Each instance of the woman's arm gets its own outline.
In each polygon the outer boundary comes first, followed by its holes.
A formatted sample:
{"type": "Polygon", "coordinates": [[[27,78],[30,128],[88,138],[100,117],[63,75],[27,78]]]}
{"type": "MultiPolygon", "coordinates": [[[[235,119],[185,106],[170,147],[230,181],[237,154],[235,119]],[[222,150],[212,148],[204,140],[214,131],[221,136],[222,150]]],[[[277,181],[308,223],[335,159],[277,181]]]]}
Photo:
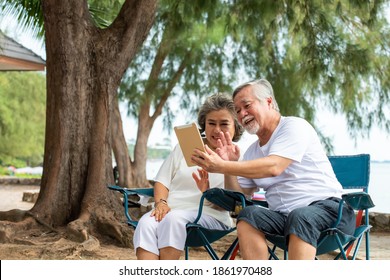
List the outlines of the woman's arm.
{"type": "Polygon", "coordinates": [[[154,208],[151,213],[151,216],[155,216],[156,221],[161,221],[170,210],[171,210],[167,202],[169,191],[164,185],[158,182],[156,182],[154,186],[154,194],[155,204],[154,208]]]}

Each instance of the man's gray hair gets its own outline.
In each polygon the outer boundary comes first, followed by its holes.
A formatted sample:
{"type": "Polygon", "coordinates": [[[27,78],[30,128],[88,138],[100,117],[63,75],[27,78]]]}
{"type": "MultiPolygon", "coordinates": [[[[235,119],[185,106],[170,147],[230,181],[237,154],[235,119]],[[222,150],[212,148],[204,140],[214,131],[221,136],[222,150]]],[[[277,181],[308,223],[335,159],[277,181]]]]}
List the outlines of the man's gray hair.
{"type": "Polygon", "coordinates": [[[274,94],[272,86],[266,79],[260,78],[262,79],[258,79],[247,82],[237,87],[233,92],[233,100],[237,94],[246,87],[251,86],[253,92],[257,98],[261,101],[271,97],[273,106],[276,111],[280,111],[276,100],[274,94]]]}

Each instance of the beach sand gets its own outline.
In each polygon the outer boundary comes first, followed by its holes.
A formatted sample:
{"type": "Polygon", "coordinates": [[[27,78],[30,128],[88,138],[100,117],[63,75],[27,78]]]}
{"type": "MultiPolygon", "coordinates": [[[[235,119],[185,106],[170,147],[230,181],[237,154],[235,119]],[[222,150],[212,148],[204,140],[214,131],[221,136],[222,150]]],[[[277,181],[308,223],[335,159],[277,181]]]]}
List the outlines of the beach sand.
{"type": "MultiPolygon", "coordinates": [[[[17,242],[0,244],[0,260],[15,259],[19,260],[34,259],[41,259],[45,260],[54,259],[60,260],[67,259],[90,259],[113,260],[117,259],[128,260],[132,260],[136,259],[135,254],[133,249],[116,246],[113,244],[103,244],[98,241],[93,239],[80,243],[73,242],[67,239],[65,233],[61,234],[45,233],[33,231],[27,231],[16,237],[17,242]]],[[[34,203],[22,201],[24,192],[34,193],[39,191],[39,186],[21,185],[0,185],[0,211],[5,211],[13,209],[30,210],[34,203]]],[[[372,260],[390,260],[390,232],[370,232],[370,254],[372,260]]],[[[190,259],[197,259],[199,260],[210,259],[206,251],[202,248],[190,249],[190,259]]],[[[235,232],[214,244],[220,253],[235,239],[235,232]]],[[[365,244],[362,244],[358,256],[359,259],[365,259],[365,244]]],[[[319,259],[331,259],[333,255],[322,255],[319,259]]],[[[237,259],[241,259],[238,254],[237,259]]]]}

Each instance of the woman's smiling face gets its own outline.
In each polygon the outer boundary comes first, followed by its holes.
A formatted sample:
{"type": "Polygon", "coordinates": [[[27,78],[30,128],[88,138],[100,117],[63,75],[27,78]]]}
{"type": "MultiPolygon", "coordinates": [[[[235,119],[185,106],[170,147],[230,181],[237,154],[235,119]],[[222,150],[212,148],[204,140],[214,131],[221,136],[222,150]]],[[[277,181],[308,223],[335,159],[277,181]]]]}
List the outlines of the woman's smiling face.
{"type": "Polygon", "coordinates": [[[213,111],[207,114],[205,122],[205,132],[207,143],[211,149],[215,149],[217,147],[218,139],[220,139],[220,132],[229,132],[230,136],[233,137],[235,133],[234,117],[230,114],[228,110],[222,109],[217,111],[213,111]]]}

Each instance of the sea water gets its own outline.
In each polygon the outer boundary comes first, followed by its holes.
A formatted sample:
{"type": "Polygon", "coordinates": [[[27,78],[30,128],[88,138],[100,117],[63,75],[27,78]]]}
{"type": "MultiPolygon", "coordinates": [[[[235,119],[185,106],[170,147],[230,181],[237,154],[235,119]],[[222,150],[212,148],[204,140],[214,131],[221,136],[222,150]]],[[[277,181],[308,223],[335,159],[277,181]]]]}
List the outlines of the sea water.
{"type": "Polygon", "coordinates": [[[390,162],[371,162],[370,167],[370,178],[369,189],[368,191],[375,205],[375,207],[369,210],[372,212],[385,213],[390,213],[390,162]]]}
{"type": "MultiPolygon", "coordinates": [[[[371,212],[386,213],[390,214],[390,162],[371,162],[370,167],[370,174],[369,193],[376,207],[370,209],[371,212]]],[[[153,179],[157,173],[163,161],[164,160],[152,160],[147,162],[147,179],[153,179]]]]}

